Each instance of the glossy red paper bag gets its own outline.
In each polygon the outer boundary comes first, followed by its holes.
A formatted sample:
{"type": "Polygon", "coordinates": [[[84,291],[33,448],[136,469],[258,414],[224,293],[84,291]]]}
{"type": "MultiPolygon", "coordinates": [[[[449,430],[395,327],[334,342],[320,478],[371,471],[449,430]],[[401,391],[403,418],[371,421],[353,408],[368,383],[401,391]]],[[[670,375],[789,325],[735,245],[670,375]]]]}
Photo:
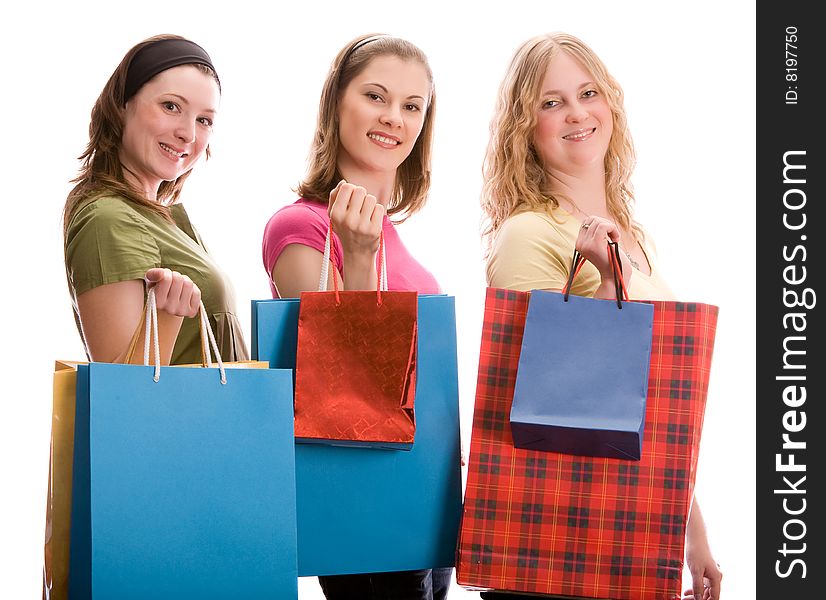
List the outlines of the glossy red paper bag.
{"type": "Polygon", "coordinates": [[[327,232],[318,291],[301,293],[298,322],[295,399],[295,438],[300,442],[401,449],[408,450],[412,447],[415,431],[415,388],[418,294],[414,291],[388,291],[384,236],[379,234],[376,291],[340,291],[337,276],[332,277],[334,291],[326,292],[334,240],[331,222],[327,232]]]}
{"type": "Polygon", "coordinates": [[[414,413],[417,321],[417,292],[325,291],[301,293],[296,364],[295,415],[295,435],[298,441],[372,446],[408,449],[414,441],[415,417],[414,413]]]}

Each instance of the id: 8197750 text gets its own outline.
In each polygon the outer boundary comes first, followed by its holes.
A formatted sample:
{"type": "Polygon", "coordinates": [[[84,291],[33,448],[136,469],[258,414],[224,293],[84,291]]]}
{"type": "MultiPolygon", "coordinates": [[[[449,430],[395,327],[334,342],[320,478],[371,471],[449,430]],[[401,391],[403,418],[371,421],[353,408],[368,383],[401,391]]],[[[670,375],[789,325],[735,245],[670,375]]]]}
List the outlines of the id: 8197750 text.
{"type": "Polygon", "coordinates": [[[785,30],[785,79],[787,83],[787,88],[785,94],[785,104],[790,105],[796,105],[798,101],[798,46],[796,45],[798,40],[798,30],[796,26],[787,26],[785,30]]]}

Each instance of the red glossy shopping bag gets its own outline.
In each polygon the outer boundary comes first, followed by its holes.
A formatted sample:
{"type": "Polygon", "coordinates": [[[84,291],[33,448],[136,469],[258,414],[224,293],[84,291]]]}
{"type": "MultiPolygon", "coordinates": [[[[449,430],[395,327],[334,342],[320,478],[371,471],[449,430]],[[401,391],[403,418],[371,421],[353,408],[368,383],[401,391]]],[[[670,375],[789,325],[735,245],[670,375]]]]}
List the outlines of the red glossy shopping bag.
{"type": "Polygon", "coordinates": [[[639,462],[520,449],[513,447],[509,419],[529,297],[528,293],[489,288],[487,292],[464,509],[457,556],[457,580],[460,585],[529,593],[632,600],[679,598],[683,566],[685,528],[692,499],[718,309],[707,304],[655,301],[652,347],[642,456],[639,462]]]}
{"type": "MultiPolygon", "coordinates": [[[[415,438],[415,390],[418,294],[414,291],[386,291],[382,236],[380,243],[377,291],[330,291],[302,292],[300,299],[296,363],[295,407],[295,433],[296,441],[410,450],[415,438]]],[[[327,251],[323,264],[328,265],[331,235],[328,231],[327,251]]],[[[321,277],[321,289],[326,288],[327,274],[325,269],[321,277]]]]}

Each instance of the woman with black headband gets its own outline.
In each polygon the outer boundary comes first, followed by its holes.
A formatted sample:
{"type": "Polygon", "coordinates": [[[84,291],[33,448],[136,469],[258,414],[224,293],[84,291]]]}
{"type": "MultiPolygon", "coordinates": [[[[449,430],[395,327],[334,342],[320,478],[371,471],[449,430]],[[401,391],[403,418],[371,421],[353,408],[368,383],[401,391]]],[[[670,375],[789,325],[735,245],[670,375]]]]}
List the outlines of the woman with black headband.
{"type": "MultiPolygon", "coordinates": [[[[335,258],[330,272],[329,289],[333,288],[333,276],[344,290],[376,289],[376,262],[380,233],[384,234],[387,262],[387,286],[389,290],[413,290],[423,293],[440,293],[440,286],[432,274],[412,256],[404,246],[394,225],[423,208],[430,187],[430,162],[435,102],[432,74],[425,53],[407,40],[384,35],[363,35],[349,42],[334,59],[323,87],[308,172],[296,190],[301,198],[275,212],[264,230],[263,261],[274,296],[298,297],[301,291],[317,289],[322,266],[326,234],[332,221],[335,258]]],[[[446,568],[398,572],[318,577],[327,600],[438,600],[446,598],[452,571],[446,568]]]]}
{"type": "Polygon", "coordinates": [[[200,327],[194,317],[202,300],[224,359],[230,361],[247,359],[248,353],[237,318],[231,285],[211,258],[178,199],[191,168],[206,153],[220,99],[220,81],[209,56],[201,46],[178,36],[166,35],[146,39],[129,50],[111,76],[92,109],[88,146],[81,156],[81,169],[64,207],[65,264],[75,317],[89,360],[100,362],[124,362],[138,359],[127,355],[130,342],[141,319],[146,289],[154,286],[159,314],[159,338],[163,364],[197,363],[201,361],[200,327]]]}

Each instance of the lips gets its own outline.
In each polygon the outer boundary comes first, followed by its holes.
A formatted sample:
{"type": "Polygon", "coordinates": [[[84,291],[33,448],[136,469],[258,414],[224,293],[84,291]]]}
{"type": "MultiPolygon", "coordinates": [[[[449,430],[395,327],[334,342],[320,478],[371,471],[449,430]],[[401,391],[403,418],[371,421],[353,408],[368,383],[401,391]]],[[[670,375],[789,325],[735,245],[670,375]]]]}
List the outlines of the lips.
{"type": "Polygon", "coordinates": [[[172,147],[163,143],[159,143],[160,148],[170,155],[179,159],[185,158],[189,154],[183,151],[179,151],[172,147]]]}
{"type": "Polygon", "coordinates": [[[596,130],[596,128],[588,128],[586,129],[581,129],[566,135],[562,138],[569,141],[581,141],[586,139],[590,137],[596,130]]]}
{"type": "Polygon", "coordinates": [[[394,136],[387,134],[379,132],[371,132],[367,134],[368,138],[380,145],[384,147],[392,148],[397,146],[401,144],[401,140],[394,136]]]}

